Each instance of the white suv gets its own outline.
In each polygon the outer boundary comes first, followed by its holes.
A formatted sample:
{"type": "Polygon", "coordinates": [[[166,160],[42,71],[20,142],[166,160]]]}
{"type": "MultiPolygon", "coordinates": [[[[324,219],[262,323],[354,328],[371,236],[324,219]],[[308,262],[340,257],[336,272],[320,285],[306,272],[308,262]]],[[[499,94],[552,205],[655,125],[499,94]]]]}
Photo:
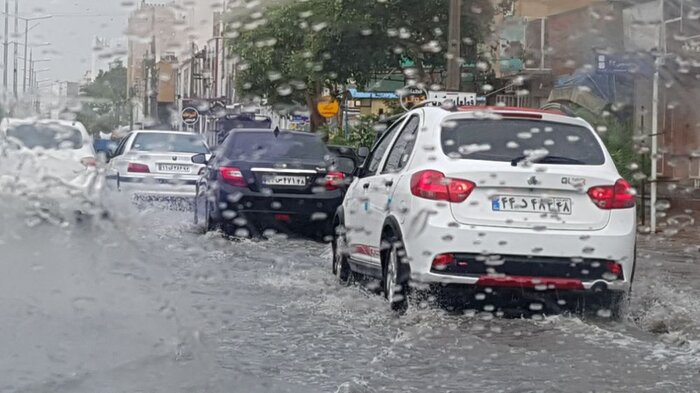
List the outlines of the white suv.
{"type": "Polygon", "coordinates": [[[432,287],[456,287],[483,294],[511,290],[596,300],[613,313],[618,313],[630,289],[635,267],[636,218],[634,189],[620,175],[598,135],[586,121],[554,112],[519,108],[483,107],[457,108],[425,107],[410,111],[387,130],[376,143],[349,189],[335,218],[336,234],[333,240],[333,272],[345,283],[354,272],[382,279],[383,291],[394,310],[406,309],[409,282],[439,284],[432,287]]]}

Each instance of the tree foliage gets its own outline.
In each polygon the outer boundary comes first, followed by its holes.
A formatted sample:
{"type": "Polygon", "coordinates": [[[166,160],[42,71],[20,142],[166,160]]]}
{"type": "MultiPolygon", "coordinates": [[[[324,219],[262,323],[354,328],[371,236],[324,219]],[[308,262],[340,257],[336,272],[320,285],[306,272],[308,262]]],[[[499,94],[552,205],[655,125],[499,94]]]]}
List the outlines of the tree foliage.
{"type": "MultiPolygon", "coordinates": [[[[363,89],[377,75],[398,69],[401,57],[408,57],[416,64],[410,78],[428,85],[442,82],[438,76],[445,67],[446,58],[449,0],[395,0],[377,1],[355,0],[307,0],[290,2],[267,8],[263,14],[232,21],[227,25],[228,47],[239,59],[237,79],[238,90],[252,101],[264,99],[271,105],[294,105],[308,108],[312,116],[312,130],[323,122],[315,109],[315,102],[325,89],[340,98],[349,83],[363,89]]],[[[494,10],[489,0],[465,0],[462,22],[462,36],[464,40],[462,55],[466,62],[477,62],[478,44],[483,42],[488,33],[494,10]]]]}
{"type": "Polygon", "coordinates": [[[379,116],[373,115],[365,115],[360,117],[348,125],[347,134],[345,128],[338,126],[329,126],[323,127],[324,138],[332,145],[350,146],[356,148],[363,147],[372,147],[378,134],[382,129],[376,126],[379,116]]]}
{"type": "Polygon", "coordinates": [[[126,112],[127,96],[127,70],[121,62],[117,62],[107,71],[101,71],[93,82],[81,87],[81,109],[77,116],[77,120],[81,121],[86,127],[90,133],[97,134],[100,132],[111,132],[120,125],[126,112]]]}

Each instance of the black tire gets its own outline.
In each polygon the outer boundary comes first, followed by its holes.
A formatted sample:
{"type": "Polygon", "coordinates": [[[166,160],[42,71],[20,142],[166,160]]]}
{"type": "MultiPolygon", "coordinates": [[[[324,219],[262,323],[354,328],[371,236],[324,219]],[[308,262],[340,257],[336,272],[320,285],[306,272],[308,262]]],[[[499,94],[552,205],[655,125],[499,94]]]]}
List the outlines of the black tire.
{"type": "Polygon", "coordinates": [[[208,201],[206,195],[200,197],[200,190],[199,185],[197,185],[194,202],[194,222],[195,226],[199,227],[204,233],[215,230],[216,228],[214,221],[212,219],[208,201]],[[201,218],[199,212],[200,203],[204,204],[204,211],[201,218]],[[201,203],[199,199],[204,199],[201,203]]]}
{"type": "Polygon", "coordinates": [[[210,231],[214,231],[218,229],[219,225],[218,221],[213,218],[210,209],[210,205],[209,201],[205,200],[204,224],[205,231],[209,232],[210,231]]]}
{"type": "Polygon", "coordinates": [[[345,229],[342,225],[338,225],[333,235],[332,242],[332,248],[333,252],[332,261],[332,274],[337,277],[339,282],[343,285],[348,285],[351,281],[352,275],[352,271],[348,261],[347,252],[347,241],[345,233],[345,229]]]}
{"type": "Polygon", "coordinates": [[[199,187],[197,185],[197,187],[194,199],[193,218],[193,222],[196,227],[200,227],[199,212],[199,199],[198,195],[199,191],[199,187]]]}
{"type": "Polygon", "coordinates": [[[382,285],[385,298],[389,301],[391,310],[396,312],[402,314],[408,309],[409,299],[408,300],[410,270],[407,263],[407,257],[400,237],[392,234],[383,237],[382,244],[389,244],[382,253],[382,262],[383,274],[382,285]]]}

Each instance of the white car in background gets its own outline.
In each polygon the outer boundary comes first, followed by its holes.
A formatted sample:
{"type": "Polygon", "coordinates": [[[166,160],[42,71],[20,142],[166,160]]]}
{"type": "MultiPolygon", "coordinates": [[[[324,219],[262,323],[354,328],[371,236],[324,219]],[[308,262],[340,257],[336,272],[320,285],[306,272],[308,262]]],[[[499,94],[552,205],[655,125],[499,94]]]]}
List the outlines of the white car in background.
{"type": "Polygon", "coordinates": [[[410,111],[387,130],[376,144],[350,187],[335,219],[337,230],[333,242],[333,272],[346,282],[354,271],[382,279],[383,290],[393,309],[406,309],[409,283],[426,283],[441,290],[460,289],[456,294],[466,300],[482,299],[486,294],[531,292],[536,296],[552,295],[556,299],[567,297],[588,299],[605,313],[618,314],[630,290],[635,268],[636,219],[634,190],[619,174],[606,148],[591,126],[584,120],[550,112],[518,108],[458,108],[424,107],[410,111]]]}
{"type": "Polygon", "coordinates": [[[82,123],[75,121],[40,119],[19,119],[5,118],[0,124],[0,136],[3,152],[3,164],[1,170],[5,182],[10,182],[17,186],[21,185],[30,189],[42,190],[49,194],[55,193],[60,196],[64,196],[67,188],[70,194],[89,192],[88,188],[96,183],[96,157],[91,138],[82,123]]]}
{"type": "Polygon", "coordinates": [[[112,155],[107,165],[107,173],[109,182],[120,191],[129,193],[136,200],[158,200],[170,198],[194,198],[197,179],[206,165],[194,163],[192,159],[195,155],[204,155],[208,159],[210,155],[210,151],[201,135],[187,132],[160,130],[135,130],[123,138],[112,155]]]}

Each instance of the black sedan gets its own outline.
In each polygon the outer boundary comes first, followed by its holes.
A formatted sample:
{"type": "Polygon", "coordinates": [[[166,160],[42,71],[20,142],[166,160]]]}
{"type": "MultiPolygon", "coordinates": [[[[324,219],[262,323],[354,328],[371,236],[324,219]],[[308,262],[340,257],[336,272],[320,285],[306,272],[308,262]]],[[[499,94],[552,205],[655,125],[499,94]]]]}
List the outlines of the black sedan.
{"type": "MultiPolygon", "coordinates": [[[[197,183],[194,218],[195,224],[209,230],[220,228],[227,234],[244,237],[265,235],[266,230],[299,232],[319,237],[330,234],[332,217],[343,199],[348,174],[335,167],[336,156],[330,152],[317,135],[309,133],[273,130],[233,130],[207,164],[205,171],[197,183]]],[[[200,155],[193,158],[195,162],[205,162],[205,157],[200,155]]]]}

